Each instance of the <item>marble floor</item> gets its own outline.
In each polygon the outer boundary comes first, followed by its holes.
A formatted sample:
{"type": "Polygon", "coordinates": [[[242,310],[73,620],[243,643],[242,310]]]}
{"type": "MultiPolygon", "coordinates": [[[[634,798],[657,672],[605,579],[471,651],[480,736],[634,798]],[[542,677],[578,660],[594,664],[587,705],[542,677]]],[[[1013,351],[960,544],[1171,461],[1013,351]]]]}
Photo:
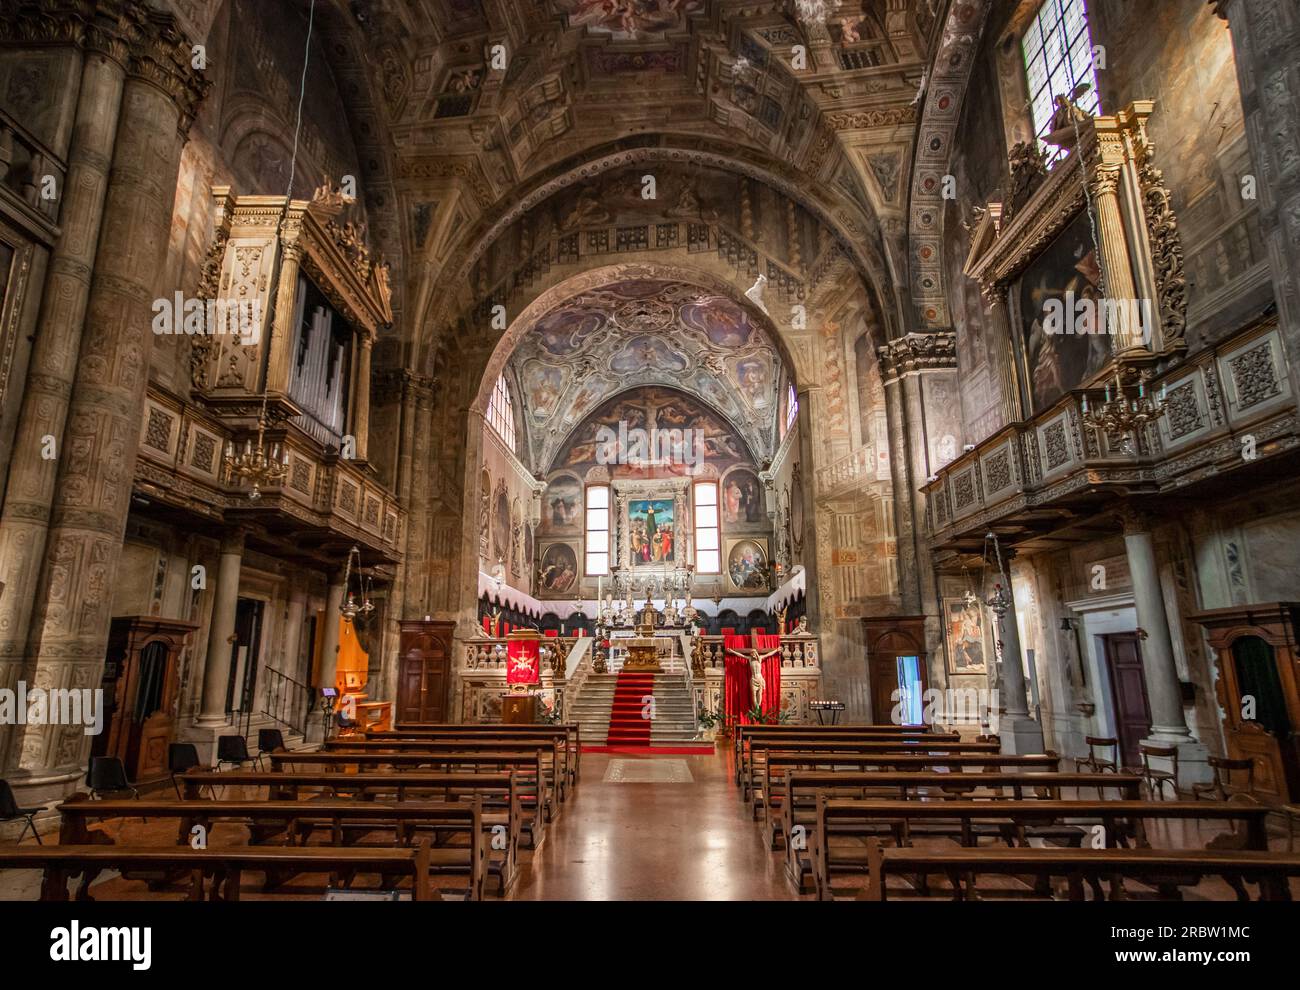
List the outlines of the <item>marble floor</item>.
{"type": "Polygon", "coordinates": [[[730,778],[730,751],[714,755],[637,757],[588,753],[582,757],[582,781],[548,838],[515,885],[510,897],[521,900],[753,900],[796,899],[792,888],[785,880],[779,858],[768,850],[730,778]],[[684,769],[689,779],[679,780],[684,769]]]}

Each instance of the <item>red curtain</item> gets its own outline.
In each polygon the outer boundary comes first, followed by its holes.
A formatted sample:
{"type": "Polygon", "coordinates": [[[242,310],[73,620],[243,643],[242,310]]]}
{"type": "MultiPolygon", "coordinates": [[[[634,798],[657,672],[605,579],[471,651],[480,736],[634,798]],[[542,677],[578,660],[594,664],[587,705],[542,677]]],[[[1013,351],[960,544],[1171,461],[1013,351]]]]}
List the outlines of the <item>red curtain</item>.
{"type": "MultiPolygon", "coordinates": [[[[750,686],[750,671],[748,657],[726,652],[725,657],[724,694],[725,704],[724,713],[728,724],[738,723],[747,724],[751,721],[745,714],[752,706],[750,686]]],[[[763,704],[763,713],[767,716],[775,716],[780,710],[780,653],[767,657],[762,664],[763,676],[766,683],[763,704]]],[[[726,635],[724,639],[724,649],[747,651],[754,648],[753,636],[726,635]]],[[[780,644],[780,635],[759,634],[757,647],[760,652],[778,648],[780,644]]]]}

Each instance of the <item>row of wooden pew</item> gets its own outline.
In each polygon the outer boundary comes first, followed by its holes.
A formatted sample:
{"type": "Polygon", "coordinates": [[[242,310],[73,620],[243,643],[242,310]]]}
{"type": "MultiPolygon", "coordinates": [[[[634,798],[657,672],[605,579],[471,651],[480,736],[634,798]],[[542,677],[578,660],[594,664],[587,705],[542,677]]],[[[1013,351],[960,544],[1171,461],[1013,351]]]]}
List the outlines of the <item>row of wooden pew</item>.
{"type": "Polygon", "coordinates": [[[91,900],[90,887],[103,871],[116,870],[126,878],[146,880],[153,891],[182,891],[189,899],[238,900],[246,873],[262,874],[261,895],[320,895],[321,885],[304,886],[304,877],[325,877],[325,890],[408,891],[412,900],[481,899],[488,893],[505,894],[519,873],[520,849],[537,849],[580,777],[578,726],[505,726],[418,724],[369,735],[328,741],[321,751],[264,753],[271,769],[265,772],[196,770],[176,776],[177,799],[95,800],[80,794],[58,806],[62,819],[59,845],[0,847],[0,869],[42,869],[42,900],[67,900],[69,880],[78,880],[74,897],[91,900]],[[152,824],[148,844],[129,841],[127,825],[141,819],[152,824]],[[157,845],[158,822],[175,823],[175,845],[157,845]],[[361,884],[357,878],[377,878],[377,883],[361,884]]]}
{"type": "Polygon", "coordinates": [[[1125,879],[1150,887],[1142,896],[1174,898],[1206,877],[1218,877],[1241,899],[1250,899],[1249,883],[1261,899],[1290,899],[1289,879],[1300,876],[1300,854],[1268,851],[1266,821],[1271,809],[1251,802],[1142,800],[1142,779],[1130,774],[1068,772],[1056,754],[1005,755],[995,739],[961,740],[958,735],[902,725],[781,726],[739,726],[734,736],[735,783],[796,888],[824,899],[943,896],[958,899],[998,896],[1021,897],[1120,898],[1132,895],[1125,879]],[[1214,837],[1207,849],[1154,849],[1174,823],[1203,823],[1231,829],[1214,837]],[[997,888],[981,888],[979,879],[1001,877],[997,888]],[[935,887],[932,876],[947,880],[935,887]]]}

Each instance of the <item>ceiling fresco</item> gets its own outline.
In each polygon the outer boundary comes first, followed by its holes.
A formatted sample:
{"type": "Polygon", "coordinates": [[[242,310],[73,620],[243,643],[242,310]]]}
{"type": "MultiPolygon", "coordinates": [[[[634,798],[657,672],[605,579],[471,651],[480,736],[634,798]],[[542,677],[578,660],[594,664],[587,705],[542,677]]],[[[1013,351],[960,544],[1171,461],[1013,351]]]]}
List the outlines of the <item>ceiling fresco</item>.
{"type": "MultiPolygon", "coordinates": [[[[702,438],[699,450],[691,452],[691,457],[650,465],[612,463],[607,466],[613,478],[629,479],[670,477],[693,473],[717,478],[733,466],[754,463],[745,441],[723,417],[693,396],[673,388],[644,385],[608,398],[591,412],[562,446],[548,475],[572,473],[584,481],[592,468],[605,465],[599,453],[606,429],[617,434],[622,426],[628,431],[698,431],[702,438]]],[[[551,485],[547,506],[550,510],[555,492],[566,490],[562,481],[551,485]]]]}
{"type": "Polygon", "coordinates": [[[771,458],[774,448],[778,386],[784,369],[780,357],[750,313],[733,300],[681,282],[644,279],[619,282],[577,296],[540,318],[523,337],[507,367],[521,398],[527,443],[534,469],[546,474],[557,461],[556,454],[577,425],[610,397],[640,385],[669,385],[697,396],[728,420],[759,462],[771,458]]]}

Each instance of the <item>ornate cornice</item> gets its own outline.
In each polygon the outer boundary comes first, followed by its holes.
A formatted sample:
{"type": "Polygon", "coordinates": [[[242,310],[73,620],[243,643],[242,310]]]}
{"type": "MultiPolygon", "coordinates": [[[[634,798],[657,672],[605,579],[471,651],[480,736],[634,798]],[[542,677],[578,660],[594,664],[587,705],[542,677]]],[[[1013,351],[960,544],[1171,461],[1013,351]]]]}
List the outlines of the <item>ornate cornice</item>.
{"type": "Polygon", "coordinates": [[[949,331],[915,332],[893,340],[877,349],[881,364],[882,375],[887,381],[912,372],[955,369],[957,365],[955,333],[949,331]]]}

